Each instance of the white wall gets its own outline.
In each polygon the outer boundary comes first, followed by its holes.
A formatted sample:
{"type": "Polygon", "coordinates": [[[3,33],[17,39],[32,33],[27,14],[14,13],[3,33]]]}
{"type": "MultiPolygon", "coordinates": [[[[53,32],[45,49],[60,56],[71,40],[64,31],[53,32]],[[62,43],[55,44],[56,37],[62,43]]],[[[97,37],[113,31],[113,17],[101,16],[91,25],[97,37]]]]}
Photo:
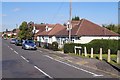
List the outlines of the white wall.
{"type": "MultiPolygon", "coordinates": [[[[98,36],[83,36],[78,39],[74,37],[75,38],[71,39],[75,41],[72,43],[79,43],[83,44],[88,43],[93,40],[96,39],[113,39],[117,40],[120,39],[120,37],[115,36],[117,37],[112,37],[98,36]]],[[[46,42],[47,39],[47,43],[53,44],[51,43],[57,41],[59,44],[59,48],[61,48],[65,42],[66,44],[68,39],[69,38],[63,37],[65,38],[61,37],[57,38],[54,36],[50,37],[48,36],[43,36],[45,37],[38,36],[37,39],[37,41],[46,42]]]]}
{"type": "Polygon", "coordinates": [[[6,35],[10,36],[13,34],[9,33],[6,35]]]}
{"type": "Polygon", "coordinates": [[[111,37],[105,36],[107,37],[103,36],[83,36],[79,38],[81,39],[79,40],[74,40],[74,43],[79,43],[83,44],[88,43],[93,40],[96,39],[113,39],[118,40],[119,37],[120,39],[120,37],[114,36],[116,37],[111,37]]]}
{"type": "Polygon", "coordinates": [[[34,33],[34,30],[36,34],[37,33],[40,31],[36,29],[34,25],[32,32],[34,33]]]}
{"type": "Polygon", "coordinates": [[[51,30],[53,28],[51,28],[47,26],[44,28],[46,28],[46,32],[51,30]]]}
{"type": "Polygon", "coordinates": [[[37,37],[37,41],[40,41],[40,37],[38,35],[37,37]]]}
{"type": "Polygon", "coordinates": [[[52,36],[52,42],[58,41],[56,40],[58,39],[54,36],[52,36]]]}

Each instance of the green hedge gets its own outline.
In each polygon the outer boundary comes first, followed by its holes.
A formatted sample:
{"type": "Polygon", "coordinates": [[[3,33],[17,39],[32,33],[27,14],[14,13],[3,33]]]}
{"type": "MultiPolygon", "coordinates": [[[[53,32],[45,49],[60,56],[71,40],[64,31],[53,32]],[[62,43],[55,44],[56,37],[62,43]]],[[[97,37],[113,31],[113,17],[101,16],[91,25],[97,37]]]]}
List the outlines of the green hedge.
{"type": "Polygon", "coordinates": [[[57,51],[58,49],[58,43],[57,42],[53,42],[52,44],[47,43],[43,43],[43,47],[47,49],[54,50],[52,51],[57,51]]]}
{"type": "Polygon", "coordinates": [[[80,44],[72,43],[68,43],[64,44],[64,53],[74,53],[74,46],[81,46],[82,48],[82,52],[85,52],[83,50],[85,46],[87,48],[87,52],[90,53],[91,48],[94,48],[94,52],[95,54],[99,54],[99,49],[102,48],[103,48],[103,53],[107,53],[108,49],[111,49],[111,53],[114,54],[116,54],[118,49],[119,51],[120,49],[120,41],[118,40],[94,40],[89,43],[87,44],[80,44]]]}

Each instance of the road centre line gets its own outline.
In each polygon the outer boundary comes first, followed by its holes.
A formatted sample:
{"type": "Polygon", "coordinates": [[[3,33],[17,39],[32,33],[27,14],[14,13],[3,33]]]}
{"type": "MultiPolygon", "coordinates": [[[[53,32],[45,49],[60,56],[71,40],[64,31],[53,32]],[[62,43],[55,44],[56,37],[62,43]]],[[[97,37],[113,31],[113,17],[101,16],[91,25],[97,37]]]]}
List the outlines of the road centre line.
{"type": "Polygon", "coordinates": [[[17,55],[19,53],[15,51],[14,51],[17,55]]]}
{"type": "Polygon", "coordinates": [[[12,48],[9,49],[14,50],[12,48]]]}
{"type": "Polygon", "coordinates": [[[35,68],[41,72],[48,77],[52,79],[53,79],[53,78],[42,70],[36,66],[33,67],[35,68]]]}
{"type": "Polygon", "coordinates": [[[25,57],[21,56],[21,59],[22,57],[25,61],[29,62],[25,57]]]}
{"type": "Polygon", "coordinates": [[[65,64],[76,69],[80,70],[93,75],[95,77],[99,76],[103,76],[104,75],[99,75],[94,73],[81,68],[79,68],[73,65],[60,61],[51,57],[47,55],[44,55],[44,56],[56,61],[61,63],[64,64],[65,64]]]}

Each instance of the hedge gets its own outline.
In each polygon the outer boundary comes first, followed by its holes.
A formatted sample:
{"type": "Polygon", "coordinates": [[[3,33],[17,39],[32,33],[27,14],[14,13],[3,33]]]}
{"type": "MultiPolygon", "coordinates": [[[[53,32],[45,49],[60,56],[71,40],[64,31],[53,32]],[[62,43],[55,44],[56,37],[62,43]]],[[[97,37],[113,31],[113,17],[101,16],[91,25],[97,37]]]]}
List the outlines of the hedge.
{"type": "Polygon", "coordinates": [[[111,53],[114,54],[116,54],[118,49],[119,51],[120,49],[120,41],[118,40],[94,40],[89,43],[85,44],[68,43],[64,44],[64,53],[74,53],[74,46],[81,46],[82,48],[82,54],[84,51],[83,50],[85,46],[87,49],[87,51],[89,54],[92,47],[94,49],[94,53],[96,54],[100,54],[99,53],[100,48],[103,48],[103,53],[107,53],[108,49],[111,49],[111,53]]]}
{"type": "Polygon", "coordinates": [[[58,43],[56,42],[51,43],[53,44],[39,42],[36,42],[36,44],[38,47],[42,47],[46,49],[51,49],[49,50],[57,51],[58,49],[58,43]]]}

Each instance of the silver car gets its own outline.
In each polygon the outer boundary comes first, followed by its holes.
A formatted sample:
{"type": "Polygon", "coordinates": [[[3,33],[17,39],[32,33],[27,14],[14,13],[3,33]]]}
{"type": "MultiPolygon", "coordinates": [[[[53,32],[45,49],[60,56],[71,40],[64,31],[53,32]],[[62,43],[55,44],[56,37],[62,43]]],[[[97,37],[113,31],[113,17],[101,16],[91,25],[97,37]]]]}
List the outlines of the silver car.
{"type": "Polygon", "coordinates": [[[22,45],[22,49],[26,49],[25,50],[27,49],[31,49],[36,50],[37,48],[35,43],[31,40],[27,40],[23,41],[22,45]]]}
{"type": "Polygon", "coordinates": [[[10,42],[11,44],[15,44],[16,40],[15,38],[12,38],[10,42]]]}

